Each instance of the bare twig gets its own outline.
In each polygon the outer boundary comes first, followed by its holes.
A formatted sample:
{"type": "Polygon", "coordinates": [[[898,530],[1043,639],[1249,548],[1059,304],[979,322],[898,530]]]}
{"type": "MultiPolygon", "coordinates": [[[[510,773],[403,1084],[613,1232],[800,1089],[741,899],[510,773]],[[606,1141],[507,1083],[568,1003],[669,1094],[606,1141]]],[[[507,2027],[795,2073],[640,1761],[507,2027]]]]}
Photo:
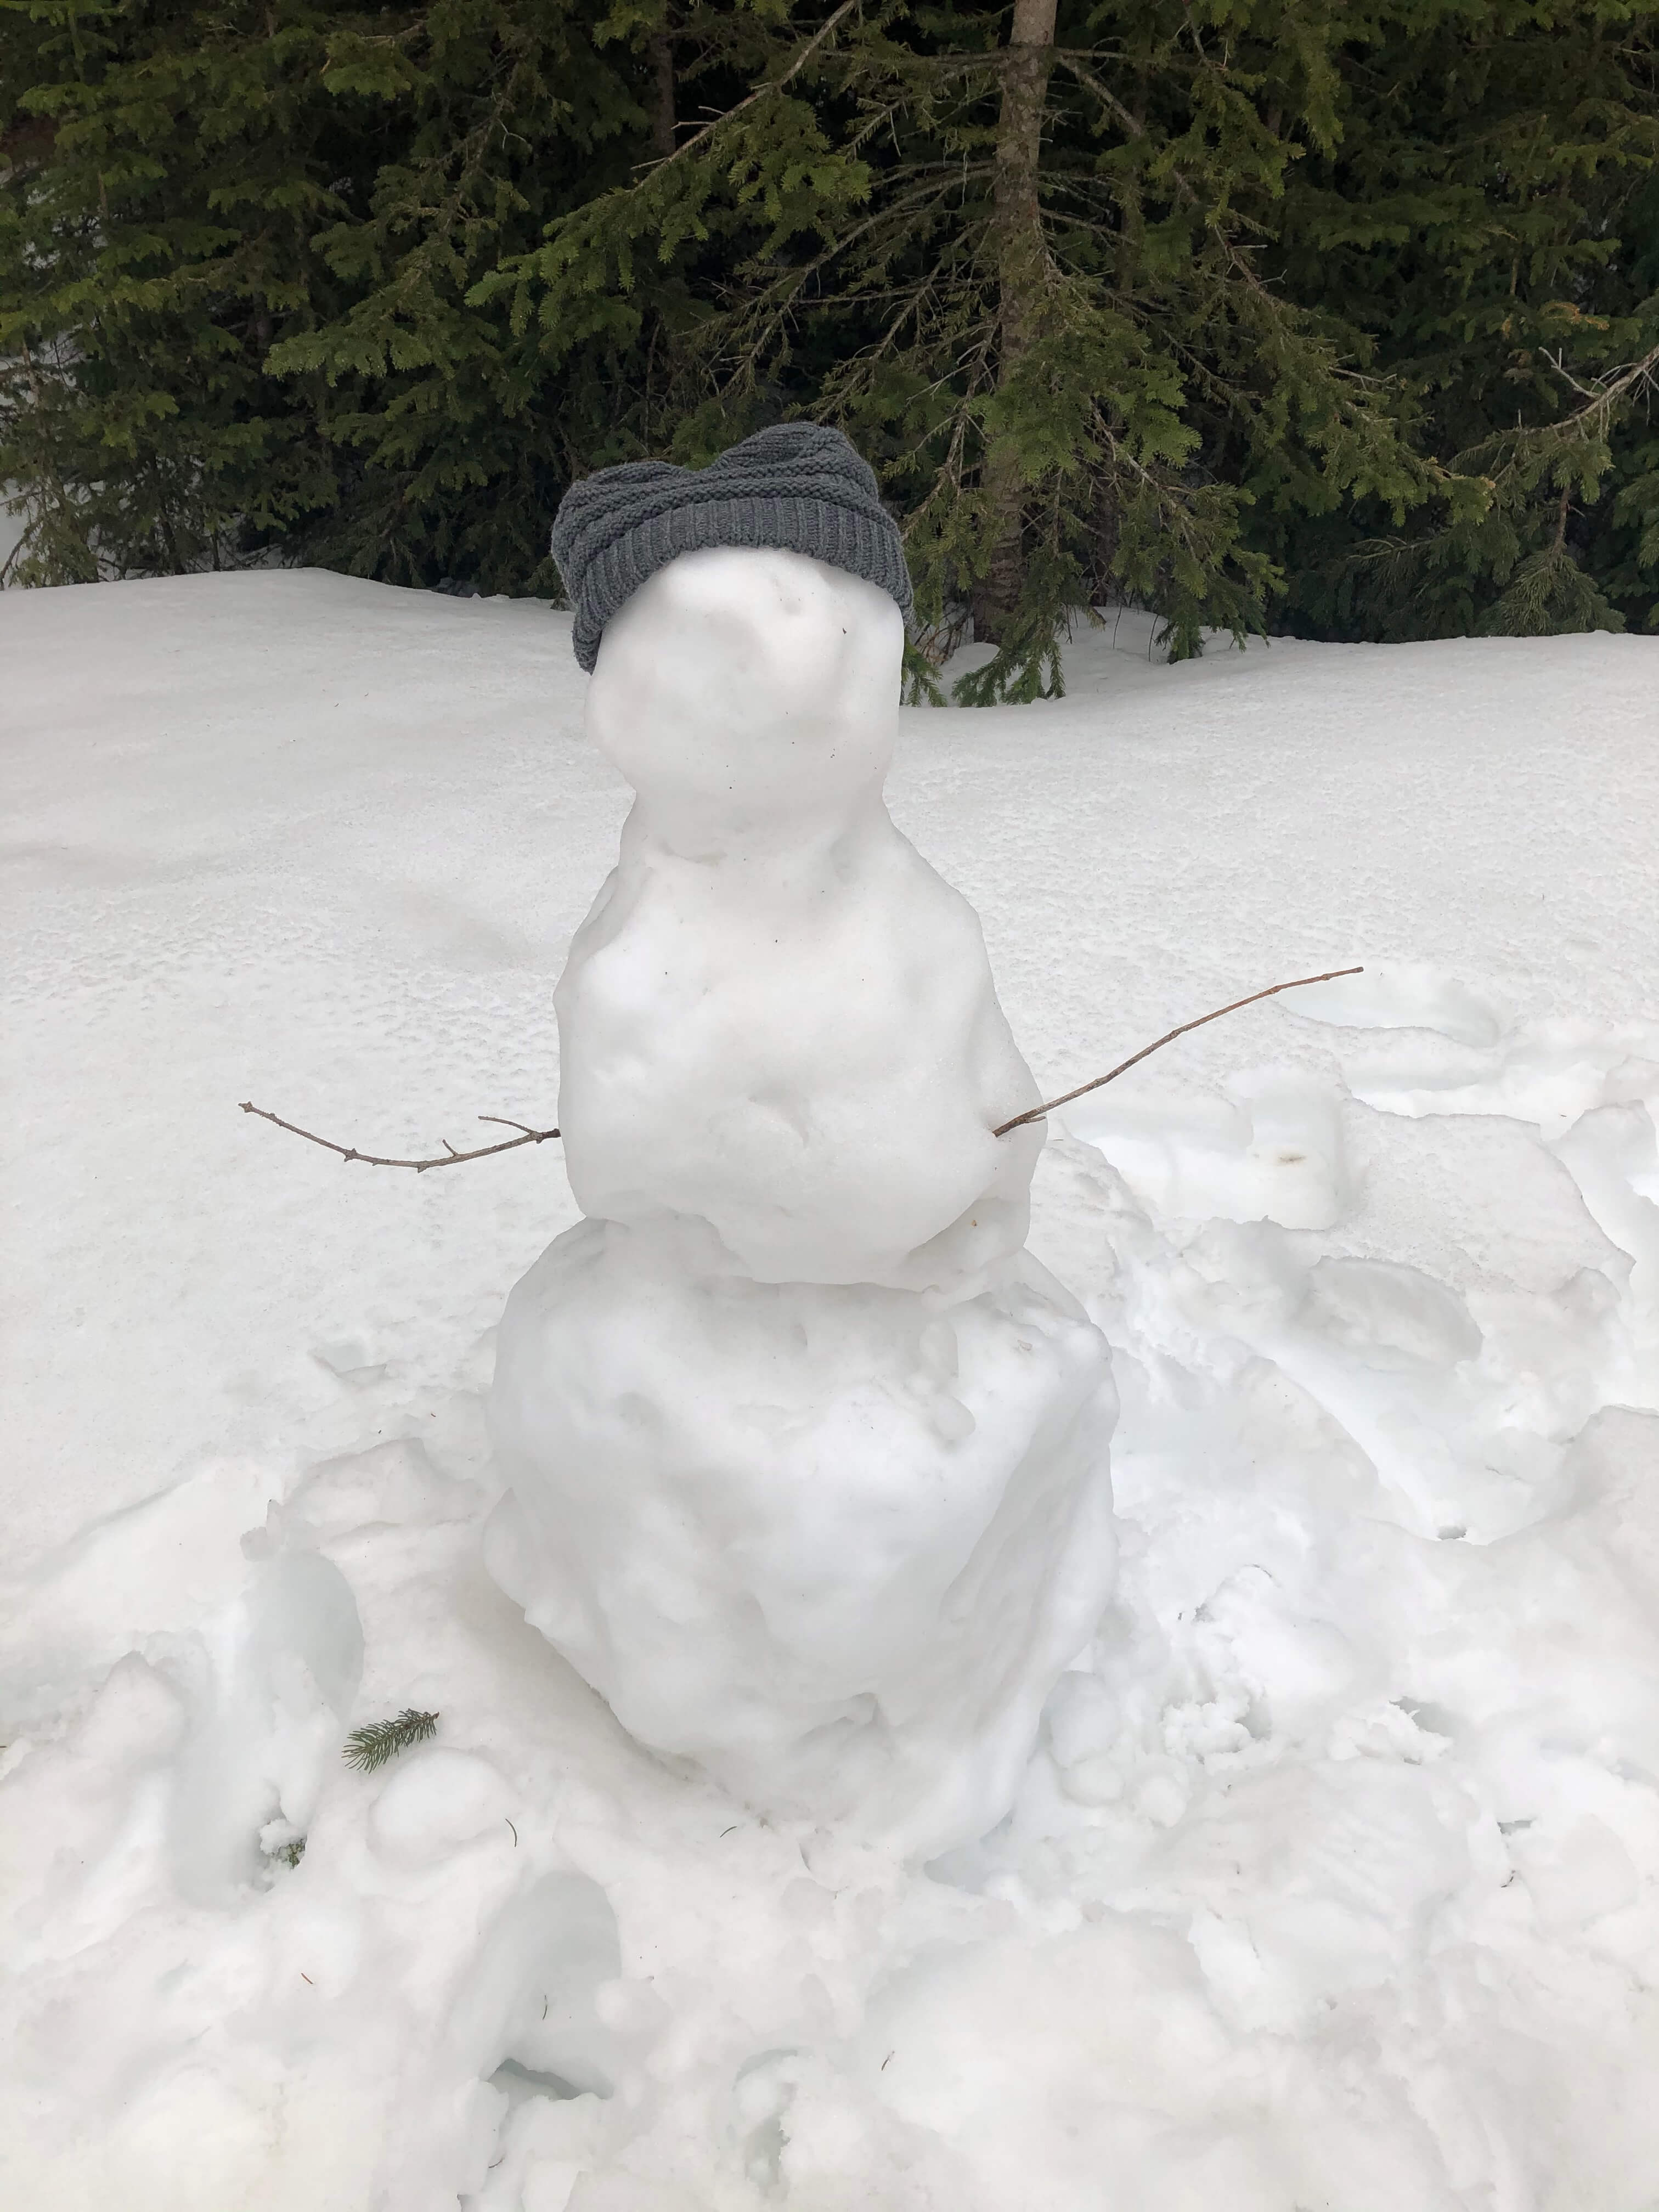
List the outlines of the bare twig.
{"type": "MultiPolygon", "coordinates": [[[[522,1133],[502,1142],[463,1153],[447,1146],[445,1152],[423,1159],[404,1159],[371,1155],[320,1137],[246,1101],[240,1109],[336,1153],[344,1161],[413,1170],[417,1172],[493,1156],[527,1145],[542,1143],[561,1136],[558,1127],[539,1131],[503,1116],[478,1115],[479,1121],[520,1130],[522,1133]]],[[[1356,966],[1273,985],[1177,1027],[1103,1075],[1000,1125],[993,1133],[999,1138],[1108,1083],[1177,1037],[1242,1007],[1288,990],[1364,971],[1356,966]]]]}
{"type": "Polygon", "coordinates": [[[478,1120],[523,1130],[523,1135],[471,1152],[460,1152],[447,1146],[444,1153],[423,1159],[400,1159],[366,1154],[355,1147],[343,1146],[310,1132],[248,1102],[241,1102],[240,1111],[254,1115],[337,1154],[344,1161],[414,1170],[417,1172],[496,1155],[527,1144],[538,1144],[561,1136],[557,1127],[539,1131],[496,1115],[479,1115],[478,1120]]]}
{"type": "Polygon", "coordinates": [[[1544,357],[1569,386],[1588,403],[1567,421],[1575,422],[1609,410],[1626,393],[1659,377],[1659,344],[1656,344],[1644,357],[1611,371],[1601,380],[1585,383],[1566,368],[1561,349],[1552,355],[1545,349],[1544,357]]]}
{"type": "Polygon", "coordinates": [[[1054,1099],[1014,1117],[996,1128],[993,1133],[1000,1138],[1014,1129],[1042,1118],[1058,1108],[1110,1082],[1158,1049],[1186,1033],[1249,1004],[1292,988],[1363,972],[1363,967],[1357,966],[1305,978],[1295,979],[1270,987],[1180,1025],[1103,1075],[1054,1099]]]}

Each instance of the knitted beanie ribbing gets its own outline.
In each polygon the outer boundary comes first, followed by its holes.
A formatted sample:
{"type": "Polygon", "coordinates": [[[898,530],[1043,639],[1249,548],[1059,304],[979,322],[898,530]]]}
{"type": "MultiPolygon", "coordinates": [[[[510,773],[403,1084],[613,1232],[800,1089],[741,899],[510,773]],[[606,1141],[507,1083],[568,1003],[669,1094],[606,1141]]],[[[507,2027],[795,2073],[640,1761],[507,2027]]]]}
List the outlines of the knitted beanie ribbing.
{"type": "Polygon", "coordinates": [[[550,544],[574,610],[573,645],[580,665],[592,672],[605,624],[641,583],[682,553],[715,545],[796,550],[861,576],[888,592],[908,620],[913,594],[897,526],[882,505],[873,472],[840,430],[801,422],[772,426],[735,445],[701,471],[648,460],[600,471],[573,485],[560,503],[550,544]]]}

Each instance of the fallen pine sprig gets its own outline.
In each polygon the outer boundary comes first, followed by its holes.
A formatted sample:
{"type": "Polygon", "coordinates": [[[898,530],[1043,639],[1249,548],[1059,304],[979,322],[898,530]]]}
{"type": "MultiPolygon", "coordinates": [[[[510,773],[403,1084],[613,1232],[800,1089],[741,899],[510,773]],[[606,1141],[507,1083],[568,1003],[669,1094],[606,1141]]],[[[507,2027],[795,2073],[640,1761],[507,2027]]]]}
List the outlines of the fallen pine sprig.
{"type": "Polygon", "coordinates": [[[435,1735],[439,1714],[407,1708],[394,1719],[370,1723],[354,1730],[347,1739],[342,1754],[349,1765],[363,1772],[373,1772],[407,1749],[435,1735]]]}

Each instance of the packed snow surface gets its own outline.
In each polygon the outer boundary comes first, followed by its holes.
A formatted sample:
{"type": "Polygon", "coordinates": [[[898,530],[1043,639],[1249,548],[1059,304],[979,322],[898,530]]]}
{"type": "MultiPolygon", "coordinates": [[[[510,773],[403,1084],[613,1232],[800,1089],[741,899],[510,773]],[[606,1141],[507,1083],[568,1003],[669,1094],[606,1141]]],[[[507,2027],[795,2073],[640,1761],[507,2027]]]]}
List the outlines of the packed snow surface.
{"type": "Polygon", "coordinates": [[[996,1129],[1039,1101],[996,998],[978,921],[895,827],[882,796],[897,732],[903,626],[892,599],[866,580],[793,551],[720,547],[684,554],[653,575],[607,627],[586,702],[586,726],[635,791],[618,859],[575,939],[557,990],[560,1126],[571,1190],[591,1219],[560,1236],[513,1293],[501,1322],[487,1417],[505,1494],[485,1534],[489,1571],[643,1746],[697,1764],[761,1818],[836,1829],[917,1859],[979,1838],[1008,1812],[1057,1677],[1089,1645],[1112,1592],[1110,1352],[1099,1329],[1024,1249],[1041,1128],[996,1129]]]}
{"type": "Polygon", "coordinates": [[[830,1834],[803,1844],[641,1749],[485,1573],[480,1534],[501,1488],[480,1416],[504,1295],[577,1212],[555,1144],[422,1176],[350,1164],[236,1110],[242,1099],[362,1149],[419,1156],[499,1136],[479,1113],[549,1126],[557,1084],[552,984],[616,844],[629,796],[585,741],[566,618],[532,605],[454,602],[301,573],[0,595],[8,899],[7,1531],[0,1796],[0,2203],[102,2212],[1647,2212],[1659,2172],[1659,1046],[1652,888],[1659,848],[1659,642],[1608,637],[1371,649],[1279,644],[1163,669],[1130,615],[1076,641],[1063,703],[903,718],[888,795],[901,830],[979,912],[1012,1034],[1050,1097],[1207,1008],[1280,978],[1363,961],[1365,975],[1229,1016],[1056,1117],[1033,1182],[1031,1246],[1109,1338],[1122,1411],[1111,1454],[1123,1559],[1092,1649],[1059,1683],[1008,1820],[926,1869],[830,1834]],[[344,1731],[410,1705],[441,1713],[437,1739],[364,1776],[339,1759],[344,1731]]]}

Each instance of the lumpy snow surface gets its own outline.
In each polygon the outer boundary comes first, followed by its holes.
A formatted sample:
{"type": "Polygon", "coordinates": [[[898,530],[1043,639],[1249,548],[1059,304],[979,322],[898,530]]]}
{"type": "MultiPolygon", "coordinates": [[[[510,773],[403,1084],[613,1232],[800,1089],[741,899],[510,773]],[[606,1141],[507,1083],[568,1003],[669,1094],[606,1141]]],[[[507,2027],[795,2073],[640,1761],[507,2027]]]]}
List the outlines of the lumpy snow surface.
{"type": "Polygon", "coordinates": [[[40,2212],[1648,2212],[1659,2163],[1659,1152],[1652,886],[1659,849],[1659,642],[1610,637],[1369,649],[1282,644],[1163,669],[1130,615],[1075,641],[1063,703],[903,718],[889,797],[900,827],[978,910],[1014,1038],[1049,1097],[1246,989],[1359,960],[1366,973],[1215,1023],[1057,1118],[1034,1178],[1031,1245],[1109,1336],[1122,1409],[1112,1455],[1123,1550],[1116,1598],[1085,1659],[1060,1679],[1007,1821],[924,1870],[848,1841],[800,1845],[640,1749],[485,1574],[480,1538],[499,1488],[479,1413],[503,1294],[576,1214],[555,1144],[420,1176],[343,1163],[235,1109],[244,1098],[363,1150],[419,1155],[499,1137],[480,1113],[548,1126],[558,1080],[551,986],[616,842],[627,799],[584,743],[566,617],[297,573],[0,595],[7,896],[6,1553],[0,1602],[0,2202],[40,2212]],[[341,1762],[344,1730],[409,1706],[440,1712],[437,1737],[368,1776],[341,1762]]]}

